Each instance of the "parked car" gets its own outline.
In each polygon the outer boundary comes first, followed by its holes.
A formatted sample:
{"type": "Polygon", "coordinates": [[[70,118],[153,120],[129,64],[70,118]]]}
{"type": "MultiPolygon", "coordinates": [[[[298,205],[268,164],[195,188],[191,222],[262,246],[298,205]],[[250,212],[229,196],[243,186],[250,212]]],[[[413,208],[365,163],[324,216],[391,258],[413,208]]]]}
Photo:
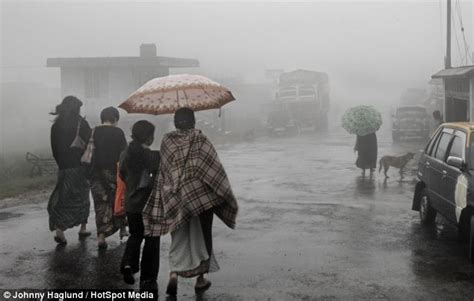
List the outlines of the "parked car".
{"type": "Polygon", "coordinates": [[[419,212],[420,219],[423,224],[433,223],[438,213],[457,226],[461,237],[469,244],[469,258],[474,264],[474,180],[472,174],[474,170],[474,123],[446,123],[439,126],[427,144],[421,155],[418,166],[418,178],[413,199],[412,209],[419,212]]]}
{"type": "Polygon", "coordinates": [[[393,116],[392,125],[392,137],[394,142],[397,142],[404,138],[426,139],[429,137],[430,129],[430,118],[425,107],[421,106],[409,105],[411,106],[401,106],[397,108],[396,112],[393,116]]]}

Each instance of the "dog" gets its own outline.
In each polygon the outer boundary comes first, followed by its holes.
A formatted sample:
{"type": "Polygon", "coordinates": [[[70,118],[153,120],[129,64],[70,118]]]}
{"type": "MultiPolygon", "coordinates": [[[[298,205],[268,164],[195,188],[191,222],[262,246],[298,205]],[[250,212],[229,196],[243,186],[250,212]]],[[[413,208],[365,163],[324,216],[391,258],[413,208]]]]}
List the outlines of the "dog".
{"type": "Polygon", "coordinates": [[[391,166],[395,168],[399,168],[400,170],[400,175],[403,180],[403,170],[404,168],[410,160],[414,158],[414,153],[408,152],[408,153],[402,156],[383,156],[379,161],[379,174],[381,171],[383,167],[384,169],[384,174],[386,178],[389,178],[387,174],[387,172],[391,166]]]}

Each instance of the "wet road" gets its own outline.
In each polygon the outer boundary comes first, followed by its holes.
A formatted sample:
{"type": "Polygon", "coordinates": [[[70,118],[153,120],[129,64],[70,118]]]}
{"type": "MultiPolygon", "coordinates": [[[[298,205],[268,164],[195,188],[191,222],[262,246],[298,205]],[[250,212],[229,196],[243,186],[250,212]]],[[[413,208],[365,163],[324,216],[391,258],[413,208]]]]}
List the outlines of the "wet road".
{"type": "MultiPolygon", "coordinates": [[[[219,146],[220,158],[226,167],[241,207],[236,231],[232,231],[217,220],[214,229],[215,253],[221,267],[220,271],[208,277],[214,283],[203,299],[213,300],[370,299],[446,299],[474,300],[474,267],[468,262],[466,246],[457,242],[456,229],[439,217],[435,226],[426,228],[421,226],[416,212],[410,210],[414,185],[413,176],[409,171],[404,181],[400,181],[396,170],[389,170],[391,177],[387,182],[378,172],[372,179],[362,177],[354,165],[355,156],[352,150],[354,138],[343,133],[333,133],[326,137],[310,135],[292,138],[264,139],[248,144],[219,146]]],[[[1,255],[0,270],[0,288],[130,288],[121,281],[118,266],[124,247],[117,237],[109,239],[109,249],[101,255],[97,250],[95,237],[80,243],[77,239],[77,229],[67,230],[66,235],[70,243],[64,248],[57,248],[48,229],[46,203],[0,210],[1,255]]],[[[408,151],[417,152],[420,146],[412,143],[393,147],[390,139],[379,136],[379,156],[387,154],[402,154],[408,151]]],[[[167,254],[169,246],[169,236],[162,239],[160,274],[159,278],[160,298],[164,300],[168,269],[167,254]]],[[[178,300],[195,300],[192,280],[182,279],[179,286],[178,300]]],[[[91,207],[90,229],[94,230],[94,215],[91,207]]],[[[35,198],[48,198],[42,194],[35,198]]]]}

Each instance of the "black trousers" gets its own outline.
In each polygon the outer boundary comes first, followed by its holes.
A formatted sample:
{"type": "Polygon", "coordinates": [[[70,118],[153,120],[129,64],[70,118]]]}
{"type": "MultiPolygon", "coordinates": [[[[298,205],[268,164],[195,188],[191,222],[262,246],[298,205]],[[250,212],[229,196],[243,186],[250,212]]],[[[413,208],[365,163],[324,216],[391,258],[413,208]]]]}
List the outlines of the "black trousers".
{"type": "Polygon", "coordinates": [[[203,233],[204,238],[207,251],[210,256],[213,252],[212,228],[213,220],[214,212],[213,214],[213,209],[208,209],[210,210],[205,211],[199,215],[200,222],[203,233]]]}
{"type": "Polygon", "coordinates": [[[149,280],[156,281],[158,276],[160,253],[160,237],[144,237],[144,227],[141,213],[131,213],[127,212],[127,216],[129,228],[130,236],[127,241],[125,250],[121,264],[121,270],[123,273],[123,268],[127,265],[131,267],[133,272],[136,273],[140,270],[140,281],[144,281],[149,280]],[[140,253],[141,245],[143,240],[145,240],[144,247],[142,253],[142,259],[140,264],[140,253]]]}

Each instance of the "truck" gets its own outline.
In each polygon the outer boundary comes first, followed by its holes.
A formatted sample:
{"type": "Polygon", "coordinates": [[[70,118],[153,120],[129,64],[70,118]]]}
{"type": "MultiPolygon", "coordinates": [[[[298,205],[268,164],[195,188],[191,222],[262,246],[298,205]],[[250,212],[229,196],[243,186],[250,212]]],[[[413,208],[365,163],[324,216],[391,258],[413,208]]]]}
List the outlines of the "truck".
{"type": "Polygon", "coordinates": [[[270,129],[275,126],[271,124],[279,124],[279,128],[282,128],[281,122],[277,122],[275,117],[282,116],[286,117],[281,121],[287,123],[286,128],[292,132],[299,132],[304,130],[327,131],[328,125],[328,115],[330,98],[329,95],[329,78],[327,73],[300,69],[290,72],[284,72],[280,74],[274,105],[269,120],[273,121],[269,124],[270,129]]]}
{"type": "Polygon", "coordinates": [[[420,105],[402,105],[397,108],[396,113],[392,115],[392,137],[394,142],[398,142],[402,139],[406,138],[409,139],[420,139],[424,140],[429,138],[430,130],[430,118],[425,107],[420,105]]]}

